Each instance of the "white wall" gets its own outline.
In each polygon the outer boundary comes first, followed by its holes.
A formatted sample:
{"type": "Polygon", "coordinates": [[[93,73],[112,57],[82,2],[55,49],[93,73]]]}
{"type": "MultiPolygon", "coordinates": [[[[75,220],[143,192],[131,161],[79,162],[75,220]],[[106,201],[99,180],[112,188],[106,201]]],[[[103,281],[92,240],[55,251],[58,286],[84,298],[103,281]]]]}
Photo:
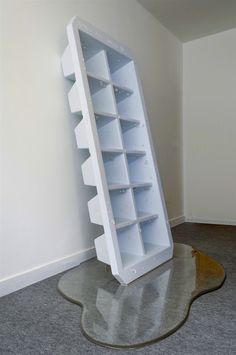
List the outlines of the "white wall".
{"type": "Polygon", "coordinates": [[[3,250],[1,247],[3,244],[3,228],[2,224],[3,208],[3,173],[2,175],[3,167],[2,161],[3,155],[3,125],[2,127],[3,121],[3,49],[2,51],[3,43],[3,25],[2,27],[3,21],[3,4],[0,0],[0,279],[1,277],[1,270],[3,270],[3,265],[2,260],[3,250]]]}
{"type": "Polygon", "coordinates": [[[184,187],[185,215],[189,220],[198,221],[205,221],[236,224],[236,29],[228,31],[193,41],[184,44],[183,76],[184,98],[183,110],[184,116],[184,187]]]}
{"type": "Polygon", "coordinates": [[[77,123],[76,117],[72,117],[69,111],[66,94],[70,85],[63,79],[60,64],[60,57],[66,44],[65,28],[70,18],[76,14],[130,47],[136,59],[142,81],[155,147],[158,151],[158,161],[170,218],[182,216],[181,112],[182,68],[182,44],[134,0],[46,0],[3,0],[4,11],[3,32],[3,55],[4,109],[2,117],[3,134],[4,138],[1,142],[3,155],[2,169],[3,185],[3,196],[1,203],[5,206],[2,218],[3,229],[1,245],[0,294],[4,294],[79,263],[84,256],[92,255],[90,251],[86,254],[82,252],[93,247],[93,238],[99,234],[99,229],[90,224],[87,209],[87,202],[95,193],[94,189],[83,185],[80,166],[86,157],[86,153],[77,150],[73,130],[77,123]]]}

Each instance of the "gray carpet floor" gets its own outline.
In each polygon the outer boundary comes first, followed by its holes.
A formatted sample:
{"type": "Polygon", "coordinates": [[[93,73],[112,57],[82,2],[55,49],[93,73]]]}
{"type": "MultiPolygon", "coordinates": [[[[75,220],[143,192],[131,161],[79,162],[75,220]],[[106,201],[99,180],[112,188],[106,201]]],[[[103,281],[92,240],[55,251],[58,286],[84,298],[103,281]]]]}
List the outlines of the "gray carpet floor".
{"type": "Polygon", "coordinates": [[[80,307],[65,300],[57,291],[57,282],[61,275],[58,275],[4,297],[0,298],[0,355],[7,355],[11,354],[20,355],[38,355],[42,354],[53,355],[102,354],[133,354],[198,355],[232,355],[236,353],[236,227],[185,223],[172,229],[174,241],[189,244],[203,251],[223,264],[226,270],[227,278],[222,288],[202,296],[192,304],[189,316],[185,324],[176,332],[169,337],[157,343],[134,350],[116,350],[104,348],[96,345],[87,340],[81,332],[80,323],[81,311],[80,307]]]}

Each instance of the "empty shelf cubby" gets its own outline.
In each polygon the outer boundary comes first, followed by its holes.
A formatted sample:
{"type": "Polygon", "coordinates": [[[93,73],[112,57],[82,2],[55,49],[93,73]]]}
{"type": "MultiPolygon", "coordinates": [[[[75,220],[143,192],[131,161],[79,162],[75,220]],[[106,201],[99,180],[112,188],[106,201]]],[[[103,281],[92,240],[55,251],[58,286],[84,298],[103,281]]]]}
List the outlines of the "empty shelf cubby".
{"type": "Polygon", "coordinates": [[[164,243],[162,246],[160,239],[159,241],[156,232],[158,228],[157,225],[159,222],[158,223],[158,219],[153,219],[151,220],[140,223],[141,234],[145,253],[153,253],[155,249],[158,250],[163,250],[165,247],[164,243]]]}
{"type": "Polygon", "coordinates": [[[126,150],[141,150],[145,149],[145,143],[143,139],[143,127],[141,127],[138,123],[134,121],[130,121],[120,120],[121,129],[122,133],[123,143],[126,150]]]}
{"type": "Polygon", "coordinates": [[[113,185],[117,184],[119,185],[123,184],[126,185],[129,183],[128,174],[126,168],[124,154],[122,153],[117,152],[113,151],[108,151],[103,150],[102,153],[103,160],[107,182],[109,188],[109,185],[113,185]]]}
{"type": "Polygon", "coordinates": [[[122,149],[122,142],[119,130],[119,125],[118,121],[112,118],[102,115],[96,115],[96,121],[98,136],[99,136],[100,146],[102,150],[109,149],[122,149]]]}
{"type": "Polygon", "coordinates": [[[134,91],[136,87],[135,86],[135,72],[133,64],[133,61],[128,61],[130,62],[123,62],[123,66],[122,64],[121,66],[116,68],[116,70],[111,71],[111,78],[113,82],[114,83],[121,87],[127,88],[130,90],[134,91]]]}
{"type": "MultiPolygon", "coordinates": [[[[88,74],[88,79],[90,90],[91,95],[93,95],[97,93],[98,91],[102,90],[108,86],[109,85],[109,81],[107,81],[104,79],[103,79],[89,75],[88,74]]],[[[109,90],[108,91],[109,93],[109,90]]],[[[104,91],[103,92],[104,94],[104,91]]]]}
{"type": "Polygon", "coordinates": [[[110,191],[110,196],[113,215],[116,227],[116,229],[122,228],[129,225],[134,223],[136,218],[134,206],[132,196],[130,189],[126,189],[122,190],[114,190],[110,191]]]}
{"type": "Polygon", "coordinates": [[[105,263],[110,264],[112,273],[120,283],[127,284],[163,263],[173,256],[173,245],[164,202],[158,171],[156,165],[142,92],[135,65],[131,52],[125,47],[89,24],[76,17],[67,26],[68,44],[62,57],[62,65],[64,76],[73,82],[68,94],[69,105],[71,112],[78,116],[78,123],[75,129],[76,140],[78,149],[88,149],[88,158],[82,165],[82,172],[84,183],[90,186],[95,186],[97,193],[88,203],[89,214],[91,222],[103,226],[104,234],[94,240],[98,259],[105,263]]]}
{"type": "Polygon", "coordinates": [[[128,116],[135,118],[139,117],[142,112],[142,105],[139,90],[137,90],[137,79],[135,73],[135,69],[133,61],[130,61],[111,74],[112,81],[117,85],[117,88],[121,87],[120,92],[120,96],[118,91],[116,96],[117,110],[120,115],[128,116]]]}
{"type": "Polygon", "coordinates": [[[117,104],[118,103],[133,94],[133,92],[130,88],[117,85],[118,84],[113,84],[114,93],[117,104]]]}
{"type": "Polygon", "coordinates": [[[88,75],[93,76],[99,78],[103,80],[109,80],[109,71],[107,65],[106,51],[102,50],[101,51],[97,53],[85,61],[86,70],[88,75]]]}
{"type": "Polygon", "coordinates": [[[109,68],[111,75],[116,72],[121,68],[125,66],[128,63],[132,61],[132,59],[128,56],[115,49],[110,47],[111,48],[107,48],[107,56],[109,68]]]}
{"type": "Polygon", "coordinates": [[[90,88],[92,101],[94,110],[95,111],[109,112],[110,113],[115,114],[116,112],[115,106],[113,98],[112,89],[111,85],[105,85],[98,90],[94,92],[92,91],[93,89],[93,85],[92,87],[90,83],[90,88]]]}
{"type": "Polygon", "coordinates": [[[119,229],[117,232],[117,236],[119,248],[121,255],[123,266],[126,267],[131,266],[131,265],[136,263],[144,254],[145,253],[143,245],[142,238],[141,238],[138,226],[135,224],[125,228],[119,229]]]}
{"type": "Polygon", "coordinates": [[[127,154],[127,158],[128,166],[129,176],[131,183],[142,182],[150,182],[151,180],[151,175],[149,170],[148,169],[148,162],[147,158],[145,154],[127,154]]]}
{"type": "Polygon", "coordinates": [[[155,206],[155,196],[152,190],[152,188],[144,187],[138,187],[133,189],[135,204],[138,217],[142,218],[140,217],[147,215],[153,215],[157,214],[157,212],[155,206]]]}

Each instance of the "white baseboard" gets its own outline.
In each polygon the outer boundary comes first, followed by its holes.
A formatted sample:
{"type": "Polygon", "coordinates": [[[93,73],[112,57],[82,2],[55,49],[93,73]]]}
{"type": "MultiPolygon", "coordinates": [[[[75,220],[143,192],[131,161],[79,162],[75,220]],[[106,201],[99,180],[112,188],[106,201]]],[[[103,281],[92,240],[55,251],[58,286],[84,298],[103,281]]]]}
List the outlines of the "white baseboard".
{"type": "Polygon", "coordinates": [[[171,228],[181,224],[185,222],[185,216],[181,216],[177,217],[169,219],[170,226],[171,228]]]}
{"type": "Polygon", "coordinates": [[[197,218],[192,218],[186,217],[185,220],[185,222],[194,223],[210,224],[227,225],[231,225],[235,226],[236,225],[236,221],[232,221],[218,220],[205,219],[197,218]]]}
{"type": "MultiPolygon", "coordinates": [[[[11,293],[43,280],[47,278],[55,275],[59,273],[70,269],[91,258],[95,257],[96,253],[94,247],[86,250],[54,261],[26,271],[22,273],[16,274],[8,278],[0,280],[0,297],[11,293]]],[[[185,222],[185,216],[178,216],[180,217],[173,218],[169,220],[170,226],[172,227],[176,226],[185,222]]]]}
{"type": "Polygon", "coordinates": [[[77,266],[84,261],[93,258],[95,255],[95,248],[93,247],[91,248],[68,256],[40,266],[12,276],[11,277],[0,280],[0,297],[16,291],[40,281],[64,271],[77,266]]]}

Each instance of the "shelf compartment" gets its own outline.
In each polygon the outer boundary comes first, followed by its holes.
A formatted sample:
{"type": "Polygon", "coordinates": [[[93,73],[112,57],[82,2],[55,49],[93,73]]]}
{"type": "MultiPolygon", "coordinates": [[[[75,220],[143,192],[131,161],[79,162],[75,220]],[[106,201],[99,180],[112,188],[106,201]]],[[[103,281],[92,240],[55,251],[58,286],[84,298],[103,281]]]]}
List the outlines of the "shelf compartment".
{"type": "Polygon", "coordinates": [[[118,70],[119,69],[124,66],[132,60],[131,58],[109,47],[110,48],[106,49],[107,57],[110,70],[111,74],[118,70]]]}
{"type": "Polygon", "coordinates": [[[133,94],[124,98],[123,100],[117,101],[117,108],[118,112],[122,117],[122,115],[130,117],[139,117],[143,119],[143,112],[142,103],[138,87],[138,84],[136,76],[135,69],[133,61],[131,61],[125,65],[121,67],[113,73],[111,74],[111,78],[113,82],[117,83],[121,87],[128,88],[133,91],[133,94]]]}
{"type": "Polygon", "coordinates": [[[131,192],[129,189],[123,191],[122,193],[118,190],[114,190],[110,191],[110,197],[113,215],[115,223],[115,224],[118,229],[130,224],[134,223],[136,219],[135,211],[131,192]]]}
{"type": "Polygon", "coordinates": [[[84,60],[87,61],[98,53],[102,51],[106,51],[107,57],[108,62],[111,73],[117,70],[126,64],[131,61],[131,58],[121,53],[105,43],[101,41],[100,41],[89,34],[81,30],[79,30],[79,35],[80,37],[84,60]]]}
{"type": "Polygon", "coordinates": [[[109,81],[104,79],[105,78],[100,77],[96,77],[94,76],[89,73],[87,73],[89,85],[91,95],[92,95],[101,90],[105,88],[109,85],[109,81]]]}
{"type": "Polygon", "coordinates": [[[133,94],[133,90],[130,89],[130,88],[122,86],[116,85],[118,84],[113,84],[114,93],[116,100],[117,104],[118,103],[133,94]]]}
{"type": "Polygon", "coordinates": [[[140,103],[137,94],[134,92],[132,95],[124,97],[124,99],[123,100],[117,101],[117,109],[118,113],[120,116],[135,117],[139,117],[141,110],[140,103]]]}
{"type": "Polygon", "coordinates": [[[126,169],[124,154],[118,152],[104,151],[102,153],[104,166],[108,185],[127,184],[129,183],[127,170],[126,169]]]}
{"type": "Polygon", "coordinates": [[[97,77],[99,78],[103,78],[103,80],[108,80],[109,82],[109,72],[107,64],[106,52],[103,50],[100,51],[85,61],[85,64],[88,77],[89,76],[97,77]]]}
{"type": "Polygon", "coordinates": [[[111,148],[109,147],[113,147],[116,149],[122,149],[122,142],[119,130],[119,124],[117,120],[112,119],[105,117],[99,117],[101,118],[96,120],[97,130],[101,149],[104,150],[111,148]]]}
{"type": "Polygon", "coordinates": [[[158,266],[164,262],[165,258],[163,260],[163,253],[164,255],[167,253],[171,256],[170,251],[171,247],[166,245],[157,244],[149,243],[142,244],[144,251],[144,255],[137,255],[130,253],[124,253],[126,252],[121,253],[122,262],[125,270],[135,270],[140,264],[143,265],[150,263],[153,258],[157,259],[156,260],[160,259],[162,260],[158,262],[158,266]]]}
{"type": "Polygon", "coordinates": [[[121,127],[123,132],[124,131],[125,132],[131,129],[132,129],[140,124],[140,121],[136,119],[128,117],[118,115],[118,119],[120,120],[121,127]]]}
{"type": "Polygon", "coordinates": [[[111,78],[114,83],[122,87],[127,87],[133,90],[137,89],[136,88],[136,84],[135,86],[136,80],[134,66],[134,65],[133,61],[129,61],[129,62],[119,68],[115,71],[111,73],[111,78]]]}
{"type": "Polygon", "coordinates": [[[157,216],[157,212],[155,206],[155,199],[153,193],[152,188],[137,188],[133,189],[135,203],[137,215],[140,218],[150,215],[157,216]]]}
{"type": "Polygon", "coordinates": [[[139,260],[139,258],[143,256],[145,252],[144,249],[142,241],[137,224],[135,224],[122,229],[121,229],[117,231],[117,237],[121,256],[123,264],[124,268],[125,267],[129,266],[130,263],[134,263],[139,260]]]}
{"type": "Polygon", "coordinates": [[[141,125],[135,125],[129,122],[125,122],[120,121],[121,128],[123,140],[123,142],[125,149],[130,150],[140,150],[145,149],[145,143],[143,139],[143,129],[139,126],[141,125]]]}
{"type": "Polygon", "coordinates": [[[144,182],[144,183],[151,182],[151,174],[149,171],[148,165],[148,161],[146,155],[127,154],[127,158],[129,175],[131,184],[134,183],[134,184],[138,181],[139,183],[144,182]]]}
{"type": "Polygon", "coordinates": [[[158,219],[152,219],[151,221],[145,222],[140,223],[140,227],[144,248],[146,253],[152,253],[156,252],[157,247],[161,249],[168,247],[168,245],[161,245],[160,240],[160,239],[157,232],[158,228],[158,223],[160,223],[158,219]]]}
{"type": "Polygon", "coordinates": [[[107,85],[107,86],[91,95],[94,111],[110,112],[112,114],[116,114],[116,110],[114,101],[113,96],[111,85],[107,85]]]}

